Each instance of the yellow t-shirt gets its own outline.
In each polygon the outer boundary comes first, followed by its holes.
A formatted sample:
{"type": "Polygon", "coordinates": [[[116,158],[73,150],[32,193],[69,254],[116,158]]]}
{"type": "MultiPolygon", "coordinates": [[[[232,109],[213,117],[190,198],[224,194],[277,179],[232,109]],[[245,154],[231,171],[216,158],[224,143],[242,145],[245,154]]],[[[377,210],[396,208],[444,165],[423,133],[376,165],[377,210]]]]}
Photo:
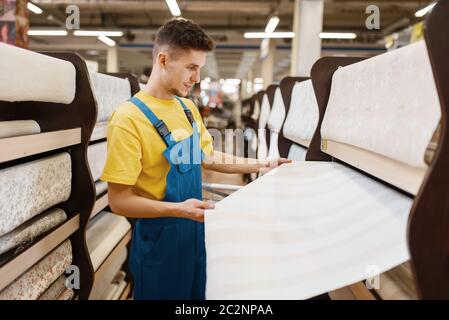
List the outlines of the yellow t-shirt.
{"type": "MultiPolygon", "coordinates": [[[[165,197],[166,183],[166,178],[170,168],[169,163],[163,155],[166,145],[155,128],[138,107],[130,102],[125,102],[114,112],[109,121],[107,132],[107,159],[101,180],[108,182],[134,186],[134,190],[140,195],[152,199],[161,200],[165,197]]],[[[164,121],[176,141],[190,137],[194,132],[179,101],[174,98],[170,100],[156,98],[143,91],[136,93],[136,97],[146,104],[160,120],[164,121]]],[[[206,155],[210,155],[213,151],[213,140],[204,125],[198,110],[192,101],[186,99],[182,99],[185,105],[190,109],[199,129],[201,138],[201,148],[206,155]]]]}

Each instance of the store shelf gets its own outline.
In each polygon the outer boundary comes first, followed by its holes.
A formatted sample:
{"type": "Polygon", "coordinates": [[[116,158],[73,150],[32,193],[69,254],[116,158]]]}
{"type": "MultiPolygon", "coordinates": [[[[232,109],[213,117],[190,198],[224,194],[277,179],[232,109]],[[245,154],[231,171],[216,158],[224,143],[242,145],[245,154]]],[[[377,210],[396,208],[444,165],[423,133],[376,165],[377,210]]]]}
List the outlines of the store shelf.
{"type": "Polygon", "coordinates": [[[66,147],[78,144],[81,142],[81,128],[62,130],[37,134],[0,139],[0,150],[3,150],[0,154],[0,163],[17,159],[41,153],[66,147]]]}

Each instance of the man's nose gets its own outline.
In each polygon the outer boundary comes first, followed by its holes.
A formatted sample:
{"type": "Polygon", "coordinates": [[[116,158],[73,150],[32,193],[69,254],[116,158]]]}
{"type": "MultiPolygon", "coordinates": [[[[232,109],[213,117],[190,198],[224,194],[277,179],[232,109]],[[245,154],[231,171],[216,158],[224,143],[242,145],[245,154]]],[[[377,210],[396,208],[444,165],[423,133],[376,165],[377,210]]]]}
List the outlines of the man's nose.
{"type": "Polygon", "coordinates": [[[200,82],[200,71],[199,70],[195,71],[195,72],[192,79],[193,81],[193,82],[197,83],[200,82]]]}

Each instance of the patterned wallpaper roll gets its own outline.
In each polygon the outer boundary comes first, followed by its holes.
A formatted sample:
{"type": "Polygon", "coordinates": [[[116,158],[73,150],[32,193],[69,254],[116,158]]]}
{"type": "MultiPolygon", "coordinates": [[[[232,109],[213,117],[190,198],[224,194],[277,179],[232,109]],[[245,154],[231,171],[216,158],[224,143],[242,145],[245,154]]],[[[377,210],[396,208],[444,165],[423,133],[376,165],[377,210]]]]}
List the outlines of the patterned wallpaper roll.
{"type": "Polygon", "coordinates": [[[36,300],[45,290],[49,288],[52,283],[62,275],[67,267],[69,267],[72,262],[72,248],[70,240],[68,239],[58,247],[23,274],[7,287],[0,292],[0,300],[36,300]]]}
{"type": "Polygon", "coordinates": [[[68,200],[71,192],[71,182],[72,174],[71,159],[69,153],[63,153],[37,160],[0,170],[0,205],[0,237],[11,231],[26,221],[47,209],[57,204],[68,200]]]}
{"type": "Polygon", "coordinates": [[[63,209],[55,208],[47,211],[26,222],[17,228],[1,237],[0,238],[0,254],[17,247],[20,251],[20,247],[26,247],[30,243],[34,241],[34,239],[60,224],[67,219],[67,216],[63,209]]]}
{"type": "Polygon", "coordinates": [[[97,104],[98,109],[97,122],[109,120],[109,118],[118,106],[128,100],[131,96],[131,89],[129,80],[94,72],[90,73],[92,88],[97,104]]]}
{"type": "Polygon", "coordinates": [[[38,300],[55,300],[67,289],[65,284],[66,278],[64,275],[61,275],[39,298],[38,300]]]}

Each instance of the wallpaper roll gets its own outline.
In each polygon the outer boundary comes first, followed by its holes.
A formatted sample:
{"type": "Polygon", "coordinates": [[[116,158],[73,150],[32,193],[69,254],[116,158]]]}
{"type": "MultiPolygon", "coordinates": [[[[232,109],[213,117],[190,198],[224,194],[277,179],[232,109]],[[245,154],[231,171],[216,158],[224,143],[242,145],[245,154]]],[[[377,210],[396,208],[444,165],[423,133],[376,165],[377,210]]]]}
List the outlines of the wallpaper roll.
{"type": "Polygon", "coordinates": [[[61,275],[39,298],[38,300],[55,300],[67,289],[65,284],[66,278],[64,275],[61,275]]]}
{"type": "Polygon", "coordinates": [[[87,153],[88,162],[92,177],[93,181],[97,181],[101,177],[106,162],[107,154],[107,143],[106,141],[98,143],[92,144],[88,146],[87,153]]]}
{"type": "Polygon", "coordinates": [[[0,292],[0,300],[36,300],[44,292],[62,275],[67,267],[69,267],[72,261],[72,249],[70,240],[66,240],[58,247],[24,273],[7,287],[0,292]]]}
{"type": "Polygon", "coordinates": [[[91,82],[93,91],[97,104],[98,111],[97,118],[97,122],[107,121],[117,107],[131,98],[131,89],[129,79],[123,79],[113,76],[93,72],[95,73],[90,73],[91,82]]]}
{"type": "Polygon", "coordinates": [[[268,120],[267,124],[270,130],[274,131],[278,133],[279,133],[281,129],[284,122],[285,116],[285,108],[282,96],[281,89],[277,88],[275,92],[273,103],[268,120]]]}
{"type": "Polygon", "coordinates": [[[113,214],[113,213],[103,211],[93,218],[89,224],[86,236],[87,244],[94,269],[95,271],[99,267],[127,232],[131,229],[131,225],[125,217],[113,214]]]}
{"type": "Polygon", "coordinates": [[[100,180],[95,182],[96,196],[99,197],[103,195],[107,192],[108,186],[107,182],[101,181],[100,180]]]}
{"type": "Polygon", "coordinates": [[[72,300],[74,296],[74,291],[72,289],[68,289],[68,288],[63,291],[60,296],[57,297],[57,300],[72,300]]]}
{"type": "Polygon", "coordinates": [[[293,143],[290,148],[289,150],[288,159],[295,161],[305,161],[307,150],[306,148],[299,145],[293,143]]]}
{"type": "Polygon", "coordinates": [[[216,204],[215,209],[205,212],[205,233],[207,268],[206,299],[306,299],[362,281],[371,275],[373,269],[380,273],[385,272],[409,260],[407,233],[408,219],[413,199],[352,169],[337,163],[301,161],[283,165],[269,172],[244,188],[240,189],[216,204]]]}
{"type": "Polygon", "coordinates": [[[72,102],[75,96],[76,86],[76,70],[72,63],[28,50],[23,49],[13,46],[0,43],[0,101],[35,101],[61,103],[68,104],[72,102]]]}
{"type": "Polygon", "coordinates": [[[118,300],[122,294],[125,288],[126,288],[127,283],[126,281],[122,281],[117,284],[116,283],[116,288],[113,295],[111,295],[110,299],[107,300],[118,300]]]}
{"type": "Polygon", "coordinates": [[[63,209],[55,208],[46,211],[39,215],[29,220],[12,231],[0,237],[0,254],[17,247],[23,246],[34,241],[39,236],[59,225],[67,219],[67,216],[63,209]]]}
{"type": "Polygon", "coordinates": [[[59,203],[66,201],[70,197],[72,173],[71,157],[67,152],[56,155],[10,167],[0,170],[0,205],[0,236],[4,235],[38,214],[51,207],[59,203]]]}
{"type": "Polygon", "coordinates": [[[292,90],[291,101],[289,111],[287,115],[283,129],[283,133],[286,138],[294,142],[299,143],[303,140],[310,141],[317,127],[319,115],[318,105],[311,80],[306,80],[295,84],[292,90]]]}
{"type": "Polygon", "coordinates": [[[436,128],[441,118],[441,106],[425,42],[421,41],[393,51],[340,68],[333,75],[330,95],[328,104],[321,128],[322,139],[330,140],[358,147],[398,161],[413,167],[425,169],[424,154],[436,128]]]}
{"type": "Polygon", "coordinates": [[[268,96],[265,94],[262,102],[259,120],[258,127],[258,139],[257,158],[261,160],[266,160],[268,153],[268,147],[266,139],[266,130],[270,130],[266,127],[270,113],[270,106],[268,96]]]}
{"type": "Polygon", "coordinates": [[[16,121],[0,121],[0,138],[4,138],[20,136],[26,135],[37,134],[41,132],[41,128],[37,122],[33,120],[18,120],[16,121]]]}
{"type": "Polygon", "coordinates": [[[126,260],[127,256],[127,249],[123,248],[117,255],[110,265],[108,269],[103,273],[102,272],[101,278],[97,278],[91,291],[89,299],[96,300],[104,300],[108,294],[110,289],[111,285],[118,276],[122,267],[126,260]]]}
{"type": "Polygon", "coordinates": [[[126,276],[125,272],[121,271],[119,271],[117,275],[114,278],[110,286],[105,292],[104,300],[118,300],[121,294],[126,286],[126,284],[125,280],[126,276]]]}

